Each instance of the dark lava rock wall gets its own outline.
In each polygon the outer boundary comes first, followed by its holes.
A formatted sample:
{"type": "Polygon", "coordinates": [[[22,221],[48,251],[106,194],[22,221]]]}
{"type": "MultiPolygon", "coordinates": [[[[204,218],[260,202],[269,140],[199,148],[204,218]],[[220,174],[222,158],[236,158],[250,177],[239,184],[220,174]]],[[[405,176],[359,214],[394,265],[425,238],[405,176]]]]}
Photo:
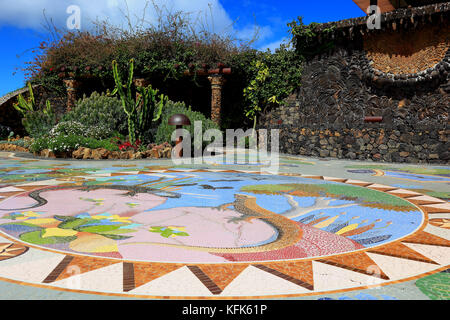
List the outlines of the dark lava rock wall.
{"type": "Polygon", "coordinates": [[[450,50],[446,53],[445,58],[433,68],[411,75],[387,75],[373,69],[362,47],[338,47],[333,52],[318,56],[305,63],[302,81],[296,94],[290,97],[288,104],[263,115],[259,124],[260,128],[280,128],[280,151],[284,153],[313,156],[380,161],[417,163],[421,162],[438,163],[448,163],[450,157],[448,135],[448,117],[450,102],[450,50]],[[365,123],[365,116],[383,116],[382,123],[365,123]]]}

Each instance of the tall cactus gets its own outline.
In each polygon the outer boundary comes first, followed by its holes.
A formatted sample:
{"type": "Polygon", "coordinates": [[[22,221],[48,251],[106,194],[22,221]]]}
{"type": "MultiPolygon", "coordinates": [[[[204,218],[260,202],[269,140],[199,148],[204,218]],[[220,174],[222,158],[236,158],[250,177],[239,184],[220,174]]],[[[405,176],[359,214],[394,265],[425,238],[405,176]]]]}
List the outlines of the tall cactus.
{"type": "Polygon", "coordinates": [[[128,117],[128,127],[130,143],[134,144],[137,140],[136,137],[141,141],[143,140],[143,136],[151,127],[153,122],[157,121],[161,117],[162,109],[168,101],[168,97],[163,94],[158,96],[158,89],[153,89],[150,84],[148,87],[141,87],[135,88],[139,94],[138,100],[132,93],[132,89],[134,69],[134,59],[130,60],[127,83],[124,85],[118,70],[117,60],[112,62],[113,74],[116,86],[111,95],[118,94],[120,97],[124,110],[128,117]],[[153,117],[156,111],[157,111],[156,115],[153,117]]]}

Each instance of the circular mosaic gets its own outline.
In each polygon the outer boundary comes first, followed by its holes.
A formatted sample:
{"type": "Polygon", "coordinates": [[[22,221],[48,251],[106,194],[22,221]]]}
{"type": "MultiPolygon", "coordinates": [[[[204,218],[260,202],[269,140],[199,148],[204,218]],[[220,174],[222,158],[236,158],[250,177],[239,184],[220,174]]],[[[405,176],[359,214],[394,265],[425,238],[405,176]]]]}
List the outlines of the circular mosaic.
{"type": "Polygon", "coordinates": [[[100,168],[90,163],[46,163],[14,159],[0,162],[0,251],[0,280],[53,289],[100,294],[152,298],[249,298],[284,297],[321,294],[381,286],[417,278],[446,269],[450,263],[449,204],[443,200],[405,189],[355,180],[296,174],[267,175],[245,170],[175,168],[170,166],[104,165],[100,168]]]}
{"type": "Polygon", "coordinates": [[[191,172],[176,172],[168,174],[139,174],[116,178],[101,179],[94,184],[87,183],[82,186],[47,187],[20,194],[0,203],[0,230],[11,237],[29,244],[60,251],[129,260],[154,262],[197,263],[249,262],[310,258],[348,252],[382,245],[402,238],[418,229],[423,221],[423,214],[418,208],[403,199],[374,190],[328,181],[313,181],[301,177],[271,176],[237,173],[191,172]]]}

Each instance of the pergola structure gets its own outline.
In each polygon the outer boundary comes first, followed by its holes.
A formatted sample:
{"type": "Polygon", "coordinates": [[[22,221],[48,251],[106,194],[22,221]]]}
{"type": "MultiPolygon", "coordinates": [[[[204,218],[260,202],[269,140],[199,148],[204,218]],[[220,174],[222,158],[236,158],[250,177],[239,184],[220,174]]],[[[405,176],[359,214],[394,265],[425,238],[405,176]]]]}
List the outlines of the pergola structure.
{"type": "MultiPolygon", "coordinates": [[[[192,66],[189,70],[185,70],[183,74],[186,76],[207,76],[211,84],[211,120],[220,126],[221,120],[222,96],[222,92],[223,86],[226,82],[225,75],[229,75],[232,73],[232,69],[227,67],[222,63],[218,63],[216,68],[210,70],[206,64],[202,66],[202,69],[194,70],[192,66]]],[[[146,79],[135,79],[133,83],[137,86],[146,86],[151,83],[146,79]]]]}
{"type": "Polygon", "coordinates": [[[221,120],[222,96],[222,90],[223,86],[226,82],[225,75],[230,75],[232,72],[231,68],[227,68],[223,63],[218,63],[217,68],[215,69],[208,69],[208,65],[203,65],[203,69],[195,70],[197,71],[190,70],[186,70],[183,75],[191,76],[195,75],[200,76],[207,76],[211,84],[211,120],[220,126],[221,120]]]}
{"type": "MultiPolygon", "coordinates": [[[[206,65],[202,65],[202,69],[195,70],[190,65],[190,69],[183,72],[184,76],[207,76],[211,84],[211,120],[220,125],[221,121],[222,93],[223,86],[226,82],[225,75],[229,75],[232,73],[232,69],[227,67],[222,63],[218,63],[217,68],[211,69],[206,65]]],[[[74,107],[76,101],[79,95],[78,90],[82,83],[82,79],[75,79],[72,78],[63,80],[66,86],[68,100],[67,101],[67,111],[74,107]]],[[[136,78],[133,80],[135,87],[145,87],[149,85],[150,81],[144,78],[136,78]]]]}
{"type": "Polygon", "coordinates": [[[380,8],[382,13],[393,11],[399,8],[406,8],[410,6],[412,7],[423,6],[432,4],[437,3],[448,2],[444,0],[352,0],[365,12],[367,12],[367,8],[372,5],[378,5],[380,8]]]}

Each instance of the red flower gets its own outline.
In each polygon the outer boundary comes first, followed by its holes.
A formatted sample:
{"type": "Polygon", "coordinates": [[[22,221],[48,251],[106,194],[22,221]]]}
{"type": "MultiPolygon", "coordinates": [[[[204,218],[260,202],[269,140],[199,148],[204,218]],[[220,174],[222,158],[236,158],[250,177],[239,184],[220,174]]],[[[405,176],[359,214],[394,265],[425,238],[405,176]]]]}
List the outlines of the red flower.
{"type": "Polygon", "coordinates": [[[141,144],[141,141],[139,140],[137,140],[133,146],[129,141],[128,143],[128,141],[118,146],[121,151],[128,149],[129,148],[134,148],[132,149],[137,150],[141,144]]]}

